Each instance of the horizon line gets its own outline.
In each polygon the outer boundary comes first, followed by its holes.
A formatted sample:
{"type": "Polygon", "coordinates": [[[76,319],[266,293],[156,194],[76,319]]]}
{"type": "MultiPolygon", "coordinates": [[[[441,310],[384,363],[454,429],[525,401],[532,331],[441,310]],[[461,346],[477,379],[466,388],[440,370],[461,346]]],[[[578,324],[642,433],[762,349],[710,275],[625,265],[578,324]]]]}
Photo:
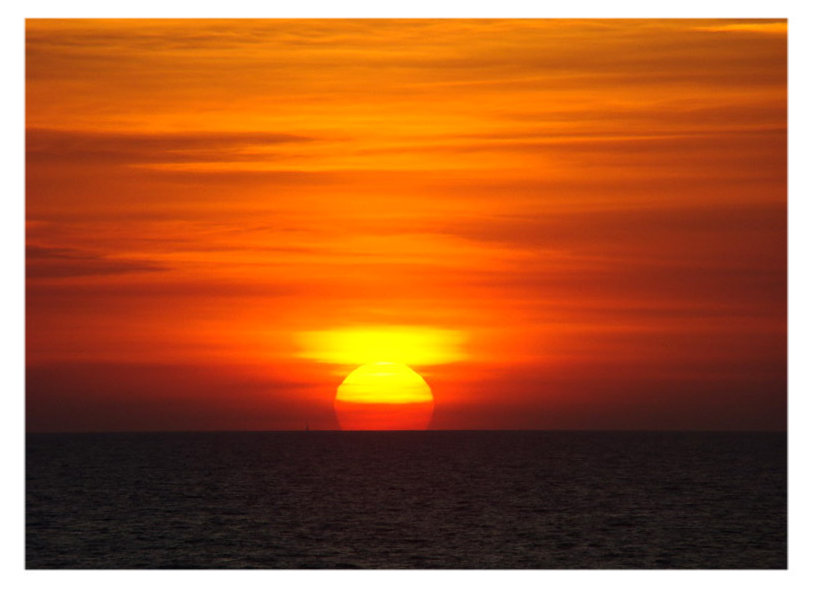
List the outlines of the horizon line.
{"type": "Polygon", "coordinates": [[[572,428],[553,429],[533,428],[457,428],[414,430],[405,429],[357,430],[327,429],[305,429],[226,429],[200,430],[103,430],[69,431],[62,430],[50,431],[25,431],[25,435],[81,435],[152,434],[211,434],[234,433],[301,433],[305,434],[318,433],[412,433],[457,432],[465,433],[480,432],[530,432],[553,433],[767,433],[788,434],[788,428],[782,429],[696,429],[688,428],[666,429],[624,429],[586,428],[582,429],[572,428]]]}

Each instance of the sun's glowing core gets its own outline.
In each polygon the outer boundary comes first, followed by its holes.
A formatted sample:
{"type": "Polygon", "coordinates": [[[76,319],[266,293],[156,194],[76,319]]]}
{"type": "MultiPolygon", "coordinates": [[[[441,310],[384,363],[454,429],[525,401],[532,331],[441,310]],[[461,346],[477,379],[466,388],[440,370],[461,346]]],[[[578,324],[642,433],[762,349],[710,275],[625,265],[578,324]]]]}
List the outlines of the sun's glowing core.
{"type": "Polygon", "coordinates": [[[378,362],[363,365],[350,373],[338,387],[334,405],[337,417],[343,430],[400,429],[426,429],[432,416],[434,405],[434,398],[430,388],[420,375],[404,364],[387,362],[378,362]]]}
{"type": "Polygon", "coordinates": [[[396,404],[433,402],[433,397],[430,388],[421,376],[404,364],[385,362],[378,362],[364,365],[351,372],[338,387],[336,400],[340,401],[362,403],[389,403],[396,404]]]}

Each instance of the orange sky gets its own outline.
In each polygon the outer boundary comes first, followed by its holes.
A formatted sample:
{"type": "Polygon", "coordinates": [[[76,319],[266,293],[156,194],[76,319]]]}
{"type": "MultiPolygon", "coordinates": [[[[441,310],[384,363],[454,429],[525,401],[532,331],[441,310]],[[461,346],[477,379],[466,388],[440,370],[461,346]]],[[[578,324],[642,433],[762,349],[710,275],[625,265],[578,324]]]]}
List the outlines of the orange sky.
{"type": "Polygon", "coordinates": [[[336,428],[332,405],[336,387],[357,364],[307,349],[308,334],[384,330],[452,334],[456,352],[411,362],[436,395],[433,428],[783,429],[786,421],[786,28],[784,22],[671,20],[632,21],[474,20],[60,21],[28,20],[26,33],[27,167],[27,419],[31,431],[269,429],[336,428]]]}

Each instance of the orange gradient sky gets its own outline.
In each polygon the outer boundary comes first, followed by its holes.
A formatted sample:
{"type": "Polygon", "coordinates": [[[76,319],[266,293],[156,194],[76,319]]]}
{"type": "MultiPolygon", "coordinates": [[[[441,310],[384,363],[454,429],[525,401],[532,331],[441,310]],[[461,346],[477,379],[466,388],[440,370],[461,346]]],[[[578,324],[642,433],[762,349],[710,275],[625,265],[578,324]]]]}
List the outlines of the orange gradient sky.
{"type": "Polygon", "coordinates": [[[428,382],[436,399],[431,428],[660,429],[784,429],[786,415],[786,24],[778,21],[668,20],[28,20],[26,27],[26,283],[27,427],[36,431],[290,429],[338,427],[332,407],[338,384],[383,341],[428,382]]]}

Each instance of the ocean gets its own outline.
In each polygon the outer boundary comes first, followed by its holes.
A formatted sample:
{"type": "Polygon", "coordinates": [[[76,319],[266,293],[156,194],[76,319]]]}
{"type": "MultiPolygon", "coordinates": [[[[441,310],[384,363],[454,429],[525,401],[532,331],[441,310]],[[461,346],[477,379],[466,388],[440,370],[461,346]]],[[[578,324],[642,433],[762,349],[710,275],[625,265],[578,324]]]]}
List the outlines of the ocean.
{"type": "Polygon", "coordinates": [[[464,431],[362,432],[304,432],[73,434],[28,434],[26,442],[26,568],[33,569],[369,568],[416,569],[774,569],[787,567],[787,442],[785,433],[464,431]]]}

